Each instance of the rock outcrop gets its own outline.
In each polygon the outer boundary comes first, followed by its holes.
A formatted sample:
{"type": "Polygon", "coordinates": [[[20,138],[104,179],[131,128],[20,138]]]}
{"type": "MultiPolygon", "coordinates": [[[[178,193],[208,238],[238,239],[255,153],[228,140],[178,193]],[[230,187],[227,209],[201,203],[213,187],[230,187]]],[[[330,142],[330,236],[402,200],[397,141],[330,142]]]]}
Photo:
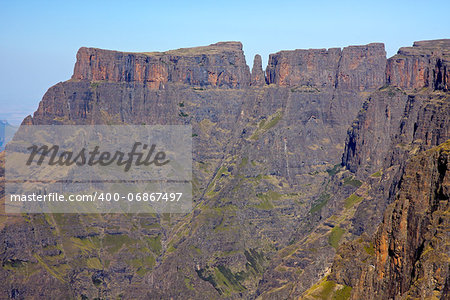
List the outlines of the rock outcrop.
{"type": "Polygon", "coordinates": [[[329,88],[340,87],[359,91],[380,88],[385,82],[385,71],[386,53],[384,49],[384,45],[379,43],[375,43],[363,46],[353,46],[347,47],[342,50],[340,48],[300,50],[288,51],[283,51],[270,55],[267,70],[266,68],[268,84],[275,84],[283,86],[313,86],[319,88],[329,88]]]}
{"type": "Polygon", "coordinates": [[[371,192],[359,203],[353,216],[351,230],[358,237],[340,246],[331,273],[326,280],[329,284],[343,285],[353,289],[351,293],[352,299],[447,299],[449,274],[448,255],[448,186],[448,165],[450,130],[450,96],[436,76],[409,75],[401,77],[406,70],[400,71],[393,78],[389,70],[399,57],[404,62],[427,61],[427,67],[421,71],[433,69],[436,61],[445,61],[447,40],[416,42],[412,48],[401,49],[397,55],[388,60],[387,80],[389,85],[371,94],[349,131],[343,158],[343,165],[358,177],[371,192]],[[411,79],[406,83],[405,78],[411,79]]]}
{"type": "Polygon", "coordinates": [[[432,149],[417,156],[408,164],[397,200],[386,210],[383,223],[379,227],[374,244],[376,257],[375,268],[372,280],[368,278],[359,283],[353,297],[369,299],[376,294],[375,298],[394,298],[407,295],[413,298],[444,297],[443,293],[449,277],[449,258],[450,248],[448,242],[448,236],[450,225],[448,216],[450,189],[449,163],[450,159],[450,140],[441,146],[432,149]]]}
{"type": "Polygon", "coordinates": [[[251,76],[251,85],[254,86],[262,86],[266,84],[265,76],[264,72],[262,68],[262,59],[260,55],[256,54],[254,58],[254,59],[251,76]]]}
{"type": "Polygon", "coordinates": [[[415,151],[423,150],[441,144],[450,137],[448,115],[450,111],[448,105],[448,95],[427,91],[419,93],[406,93],[390,85],[372,94],[364,104],[361,111],[349,130],[343,158],[343,163],[347,168],[361,177],[365,177],[383,168],[387,169],[397,161],[402,161],[401,153],[405,150],[405,146],[414,143],[416,147],[415,151]]]}
{"type": "Polygon", "coordinates": [[[448,299],[449,293],[448,281],[450,276],[448,234],[450,227],[448,215],[450,182],[449,176],[450,140],[441,145],[420,154],[410,160],[406,168],[398,195],[395,200],[385,211],[383,223],[379,226],[374,239],[366,243],[359,241],[344,246],[333,267],[333,272],[330,278],[340,283],[353,287],[352,299],[448,299]]]}
{"type": "Polygon", "coordinates": [[[400,48],[397,54],[388,60],[387,66],[386,79],[389,84],[405,89],[420,89],[424,87],[429,87],[436,90],[440,90],[449,91],[450,68],[450,40],[446,39],[445,40],[423,41],[415,42],[412,47],[408,47],[400,48]]]}
{"type": "MultiPolygon", "coordinates": [[[[363,201],[354,219],[354,232],[361,233],[367,229],[373,231],[382,218],[382,213],[394,197],[404,170],[405,163],[412,155],[438,145],[450,138],[450,108],[449,95],[435,85],[423,86],[421,90],[403,90],[393,85],[388,85],[371,94],[349,130],[343,157],[342,164],[361,180],[365,180],[369,176],[377,172],[384,172],[383,183],[379,185],[376,200],[363,201]]],[[[433,55],[438,60],[445,60],[443,47],[444,41],[415,42],[416,48],[423,44],[420,49],[421,55],[429,57],[433,55]]],[[[406,52],[401,50],[404,61],[411,61],[416,59],[416,51],[406,57],[406,52]]],[[[396,56],[388,60],[388,66],[396,60],[396,56]]],[[[401,78],[390,76],[391,80],[400,80],[401,78]]]]}
{"type": "Polygon", "coordinates": [[[176,82],[201,86],[223,86],[235,88],[248,86],[250,82],[250,74],[240,42],[223,42],[204,47],[187,48],[163,52],[139,53],[130,53],[91,48],[80,48],[77,54],[77,60],[72,78],[74,80],[144,83],[151,88],[159,88],[168,82],[176,82]]]}

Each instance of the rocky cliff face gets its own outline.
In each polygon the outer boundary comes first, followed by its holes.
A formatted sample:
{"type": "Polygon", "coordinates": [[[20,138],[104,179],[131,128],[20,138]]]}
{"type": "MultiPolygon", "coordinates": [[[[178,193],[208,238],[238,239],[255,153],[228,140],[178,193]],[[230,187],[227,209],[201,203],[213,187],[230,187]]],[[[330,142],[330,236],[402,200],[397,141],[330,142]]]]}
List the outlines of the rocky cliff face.
{"type": "Polygon", "coordinates": [[[386,76],[388,83],[403,89],[420,89],[424,87],[429,87],[433,89],[448,91],[449,87],[449,80],[450,76],[449,69],[450,64],[449,55],[450,41],[448,40],[423,41],[415,42],[413,47],[409,47],[401,48],[396,55],[388,60],[386,76]]]}
{"type": "Polygon", "coordinates": [[[77,54],[77,60],[72,78],[74,80],[104,81],[115,82],[129,82],[142,83],[151,88],[159,88],[168,82],[176,82],[201,86],[213,86],[244,87],[250,85],[250,73],[242,49],[242,44],[238,42],[223,42],[204,47],[188,48],[162,52],[140,53],[128,53],[91,48],[81,48],[77,54]]]}
{"type": "Polygon", "coordinates": [[[450,140],[440,145],[416,156],[408,162],[396,200],[386,209],[383,222],[379,227],[374,238],[368,242],[358,241],[344,246],[333,267],[332,279],[336,281],[353,287],[352,299],[403,299],[407,298],[420,299],[447,299],[449,294],[448,281],[450,275],[448,254],[450,249],[448,243],[448,232],[450,228],[448,215],[449,205],[449,182],[448,165],[450,150],[450,140]]]}
{"type": "MultiPolygon", "coordinates": [[[[379,188],[378,201],[363,202],[355,220],[355,230],[360,233],[366,228],[372,228],[381,221],[382,213],[389,202],[393,199],[404,168],[405,163],[410,156],[434,146],[441,144],[450,138],[450,122],[448,116],[450,115],[449,98],[448,94],[435,85],[419,90],[402,90],[395,86],[388,85],[372,94],[364,104],[363,108],[349,130],[343,157],[343,164],[360,179],[364,179],[377,172],[384,172],[384,186],[379,188]],[[368,222],[367,217],[374,221],[368,222]],[[367,211],[370,211],[369,217],[367,211]]],[[[436,41],[434,49],[430,40],[429,42],[415,43],[416,47],[423,44],[429,47],[420,49],[423,56],[434,56],[436,60],[445,60],[442,48],[443,41],[436,41]]],[[[402,52],[406,61],[415,59],[415,52],[409,56],[402,52]]],[[[394,56],[388,60],[388,66],[398,59],[394,56]]],[[[390,80],[401,80],[391,75],[390,80]]]]}
{"type": "MultiPolygon", "coordinates": [[[[353,287],[352,299],[384,299],[425,298],[446,299],[448,295],[448,256],[439,254],[448,252],[446,243],[449,226],[444,213],[448,210],[448,164],[450,98],[441,85],[431,84],[425,86],[421,80],[421,89],[411,88],[403,90],[391,85],[383,88],[371,95],[349,131],[343,158],[343,163],[371,188],[370,196],[362,200],[358,206],[352,219],[352,232],[362,236],[341,246],[327,282],[353,287]],[[381,226],[375,226],[382,221],[381,226]]],[[[445,60],[443,41],[416,42],[414,47],[421,47],[421,57],[432,57],[436,60],[445,60]]],[[[405,61],[416,60],[417,51],[410,53],[400,50],[405,61]]],[[[395,56],[388,60],[388,66],[399,57],[395,56]]],[[[396,80],[400,83],[401,79],[391,77],[388,81],[396,80]]]]}
{"type": "Polygon", "coordinates": [[[283,51],[270,55],[267,70],[267,80],[270,85],[271,83],[283,86],[314,86],[319,88],[328,87],[340,87],[353,90],[360,91],[378,88],[383,85],[385,81],[384,74],[385,69],[386,55],[383,44],[376,43],[363,46],[353,46],[347,47],[342,50],[339,48],[327,49],[318,49],[287,51],[283,51]]]}
{"type": "MultiPolygon", "coordinates": [[[[80,48],[72,80],[52,86],[44,96],[36,112],[25,120],[23,124],[193,124],[193,186],[194,210],[188,215],[105,215],[97,218],[87,215],[64,215],[2,216],[0,259],[2,263],[0,292],[10,298],[54,297],[79,298],[109,298],[192,299],[237,298],[287,299],[297,298],[329,272],[335,252],[343,241],[349,242],[379,223],[384,209],[394,199],[407,158],[433,146],[448,138],[449,118],[448,94],[442,89],[408,93],[392,86],[384,87],[387,78],[384,46],[380,44],[347,47],[343,49],[283,51],[270,56],[265,77],[260,57],[256,55],[251,75],[239,43],[227,42],[208,46],[155,53],[129,53],[80,48]],[[27,251],[22,251],[21,245],[28,245],[27,251]]],[[[333,287],[336,293],[348,294],[351,284],[335,281],[333,287]]]]}
{"type": "Polygon", "coordinates": [[[387,296],[391,298],[399,298],[406,295],[415,298],[435,297],[445,299],[448,292],[449,264],[449,256],[448,233],[450,229],[449,219],[447,215],[449,208],[449,190],[450,184],[449,175],[450,141],[417,156],[409,163],[405,172],[397,200],[386,210],[383,222],[380,226],[376,235],[374,246],[375,252],[375,266],[372,279],[370,272],[366,273],[363,280],[358,284],[354,294],[354,298],[383,298],[387,296]]]}

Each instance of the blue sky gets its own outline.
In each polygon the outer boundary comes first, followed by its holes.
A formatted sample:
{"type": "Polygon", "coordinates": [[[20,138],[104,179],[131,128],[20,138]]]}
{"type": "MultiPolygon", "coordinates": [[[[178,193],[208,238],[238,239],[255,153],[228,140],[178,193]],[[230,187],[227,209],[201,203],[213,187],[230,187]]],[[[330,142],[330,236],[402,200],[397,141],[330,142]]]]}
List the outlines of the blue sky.
{"type": "Polygon", "coordinates": [[[285,1],[281,0],[263,1],[88,1],[0,1],[0,119],[6,119],[14,123],[19,122],[27,115],[35,111],[45,91],[54,84],[69,79],[72,73],[78,48],[85,46],[128,51],[161,51],[184,47],[206,45],[220,41],[234,40],[243,41],[247,62],[251,67],[254,54],[262,54],[264,66],[270,54],[281,50],[310,48],[325,48],[381,42],[385,43],[388,56],[393,56],[400,46],[408,46],[417,40],[450,38],[450,1],[371,1],[367,4],[362,1],[285,1]]]}

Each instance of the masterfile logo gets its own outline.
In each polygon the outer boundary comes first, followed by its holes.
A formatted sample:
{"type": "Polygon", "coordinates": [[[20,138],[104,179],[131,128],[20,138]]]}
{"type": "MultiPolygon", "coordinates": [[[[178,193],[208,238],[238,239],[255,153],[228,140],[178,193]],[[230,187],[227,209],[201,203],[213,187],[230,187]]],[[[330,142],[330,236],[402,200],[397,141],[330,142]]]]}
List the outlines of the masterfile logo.
{"type": "Polygon", "coordinates": [[[5,172],[6,208],[6,212],[32,212],[91,213],[106,212],[111,213],[131,212],[135,213],[148,212],[187,212],[191,209],[192,149],[192,126],[176,125],[158,126],[106,125],[80,126],[64,125],[46,126],[23,125],[18,130],[13,140],[7,144],[5,160],[6,164],[5,172]]]}
{"type": "Polygon", "coordinates": [[[170,162],[170,160],[166,159],[166,154],[164,151],[160,151],[155,154],[156,144],[149,145],[139,142],[135,142],[130,152],[126,153],[117,150],[113,155],[110,151],[99,152],[99,146],[95,146],[92,152],[83,147],[80,152],[76,153],[72,151],[59,151],[60,147],[57,145],[53,145],[50,147],[46,145],[39,146],[35,145],[27,148],[31,153],[26,163],[29,167],[33,162],[40,166],[41,166],[47,157],[47,164],[51,166],[55,165],[64,166],[69,166],[74,165],[81,166],[85,165],[94,166],[98,164],[102,166],[108,166],[115,163],[119,166],[124,166],[124,171],[128,172],[133,165],[139,166],[142,165],[149,166],[153,164],[156,166],[163,166],[170,162]],[[142,151],[138,151],[140,147],[142,151]]]}

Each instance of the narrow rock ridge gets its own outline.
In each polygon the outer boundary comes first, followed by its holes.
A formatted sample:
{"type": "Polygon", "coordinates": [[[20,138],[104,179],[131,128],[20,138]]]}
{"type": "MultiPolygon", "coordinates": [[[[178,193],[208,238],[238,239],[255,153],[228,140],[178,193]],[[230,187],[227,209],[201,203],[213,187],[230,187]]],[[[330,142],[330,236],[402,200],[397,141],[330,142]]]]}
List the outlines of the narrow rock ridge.
{"type": "Polygon", "coordinates": [[[450,63],[450,39],[441,39],[443,40],[420,41],[414,43],[412,47],[406,47],[400,48],[397,54],[388,60],[386,74],[386,81],[390,84],[406,90],[411,89],[420,89],[424,87],[430,87],[436,90],[449,91],[450,63]]]}
{"type": "Polygon", "coordinates": [[[268,83],[284,86],[311,86],[327,88],[339,87],[343,89],[355,89],[361,91],[379,88],[385,83],[385,76],[386,54],[383,43],[373,43],[368,45],[358,46],[350,46],[343,49],[338,48],[301,50],[283,51],[270,55],[268,66],[266,70],[268,83]]]}

